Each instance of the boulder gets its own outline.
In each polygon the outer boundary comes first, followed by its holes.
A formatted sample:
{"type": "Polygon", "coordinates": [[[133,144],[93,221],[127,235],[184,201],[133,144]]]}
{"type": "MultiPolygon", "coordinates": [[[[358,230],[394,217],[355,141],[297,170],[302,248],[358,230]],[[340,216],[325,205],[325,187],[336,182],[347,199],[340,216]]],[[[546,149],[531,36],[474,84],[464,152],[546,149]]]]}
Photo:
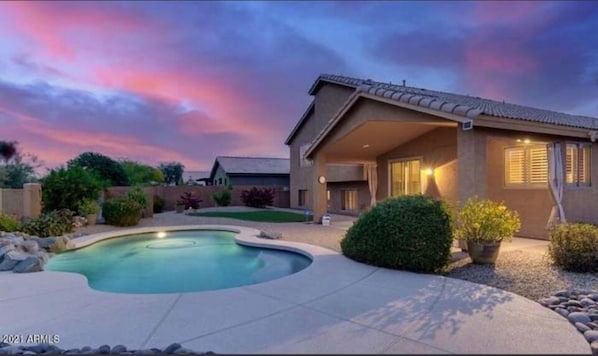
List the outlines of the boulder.
{"type": "Polygon", "coordinates": [[[10,244],[0,247],[0,259],[8,252],[15,250],[15,246],[11,244],[10,244]]]}
{"type": "Polygon", "coordinates": [[[57,253],[72,249],[76,246],[74,244],[71,240],[71,239],[66,236],[60,236],[53,238],[55,239],[54,244],[50,247],[50,251],[57,253]]]}
{"type": "Polygon", "coordinates": [[[15,265],[12,272],[19,273],[24,273],[37,272],[42,271],[44,262],[43,264],[42,260],[38,256],[32,255],[15,265]]]}
{"type": "Polygon", "coordinates": [[[40,249],[39,245],[36,241],[32,240],[25,240],[21,245],[22,249],[26,252],[30,253],[34,253],[38,251],[40,249]]]}
{"type": "Polygon", "coordinates": [[[45,249],[49,249],[55,242],[55,238],[51,237],[41,238],[36,236],[34,237],[30,238],[38,243],[39,247],[45,249]]]}
{"type": "Polygon", "coordinates": [[[0,264],[0,271],[5,271],[13,269],[18,263],[24,260],[31,255],[23,252],[15,251],[10,251],[5,254],[1,263],[0,264]]]}

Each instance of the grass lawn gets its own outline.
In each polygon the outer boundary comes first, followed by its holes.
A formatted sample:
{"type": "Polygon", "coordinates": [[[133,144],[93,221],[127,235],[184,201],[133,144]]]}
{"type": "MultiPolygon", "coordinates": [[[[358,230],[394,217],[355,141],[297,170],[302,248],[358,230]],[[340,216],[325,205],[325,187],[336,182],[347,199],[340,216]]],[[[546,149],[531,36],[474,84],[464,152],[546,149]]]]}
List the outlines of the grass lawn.
{"type": "Polygon", "coordinates": [[[214,212],[192,213],[188,214],[193,216],[214,217],[219,217],[232,218],[242,220],[262,222],[271,222],[275,223],[282,222],[300,222],[311,221],[312,217],[311,214],[307,217],[303,214],[281,211],[270,211],[267,210],[263,211],[241,212],[214,212]]]}

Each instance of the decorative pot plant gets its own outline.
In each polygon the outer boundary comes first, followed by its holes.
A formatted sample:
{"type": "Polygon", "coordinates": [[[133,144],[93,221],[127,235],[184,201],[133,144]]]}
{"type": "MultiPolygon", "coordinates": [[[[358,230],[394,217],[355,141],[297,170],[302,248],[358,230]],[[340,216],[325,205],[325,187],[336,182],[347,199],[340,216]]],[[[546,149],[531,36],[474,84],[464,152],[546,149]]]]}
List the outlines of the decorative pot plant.
{"type": "Polygon", "coordinates": [[[463,241],[467,244],[467,251],[474,264],[494,264],[498,256],[500,246],[502,241],[512,242],[513,234],[520,230],[520,220],[517,212],[509,209],[502,203],[498,203],[488,199],[482,200],[475,196],[468,199],[466,203],[458,212],[456,218],[456,223],[455,236],[458,240],[463,241]]]}
{"type": "Polygon", "coordinates": [[[87,199],[82,202],[79,206],[78,211],[81,216],[85,216],[87,220],[87,225],[95,225],[97,220],[97,215],[99,211],[99,206],[97,202],[92,200],[87,199]]]}
{"type": "Polygon", "coordinates": [[[180,197],[180,198],[177,202],[177,212],[179,212],[179,204],[183,205],[183,209],[185,210],[192,209],[194,210],[199,209],[200,202],[202,202],[202,200],[198,199],[193,192],[184,192],[180,197]]]}

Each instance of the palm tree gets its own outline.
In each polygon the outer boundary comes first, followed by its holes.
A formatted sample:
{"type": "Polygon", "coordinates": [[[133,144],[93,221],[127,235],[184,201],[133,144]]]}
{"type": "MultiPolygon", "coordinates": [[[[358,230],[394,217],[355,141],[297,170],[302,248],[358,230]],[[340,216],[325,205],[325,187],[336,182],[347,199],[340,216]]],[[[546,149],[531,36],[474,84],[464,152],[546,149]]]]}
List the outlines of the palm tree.
{"type": "Polygon", "coordinates": [[[14,141],[0,141],[0,157],[1,155],[4,159],[6,163],[7,162],[16,154],[17,150],[16,146],[18,142],[14,141]]]}

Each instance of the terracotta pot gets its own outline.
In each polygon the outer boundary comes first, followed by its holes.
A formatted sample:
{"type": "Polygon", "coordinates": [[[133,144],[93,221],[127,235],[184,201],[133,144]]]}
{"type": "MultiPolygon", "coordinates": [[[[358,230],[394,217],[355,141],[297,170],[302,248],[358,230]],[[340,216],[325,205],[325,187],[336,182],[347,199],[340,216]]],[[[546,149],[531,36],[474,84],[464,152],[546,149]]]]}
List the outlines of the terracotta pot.
{"type": "Polygon", "coordinates": [[[474,264],[493,264],[495,263],[499,253],[501,242],[477,242],[467,241],[467,251],[471,259],[474,264]]]}
{"type": "Polygon", "coordinates": [[[96,225],[97,218],[97,214],[88,214],[87,216],[86,214],[87,224],[87,225],[91,226],[92,225],[96,225]]]}

